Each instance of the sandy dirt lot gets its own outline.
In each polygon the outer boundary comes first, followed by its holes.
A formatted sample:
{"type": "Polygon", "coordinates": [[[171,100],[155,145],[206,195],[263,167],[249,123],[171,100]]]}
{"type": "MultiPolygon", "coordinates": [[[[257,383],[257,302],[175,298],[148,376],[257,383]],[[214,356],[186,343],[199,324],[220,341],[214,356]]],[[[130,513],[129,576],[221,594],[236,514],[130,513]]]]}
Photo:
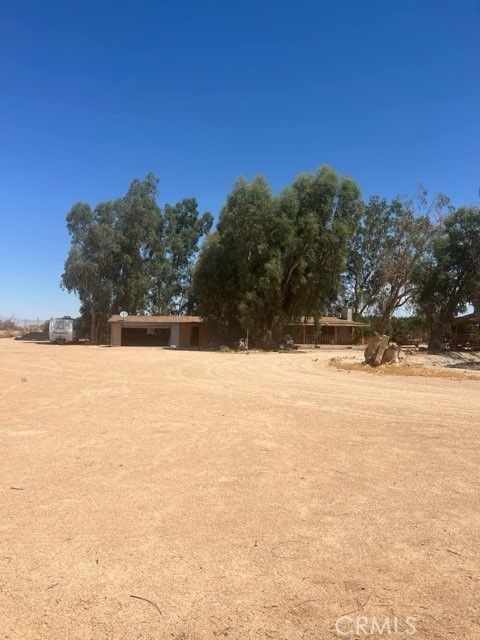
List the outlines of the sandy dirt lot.
{"type": "Polygon", "coordinates": [[[58,346],[1,340],[0,345],[0,639],[137,640],[261,639],[312,640],[367,637],[355,627],[357,616],[381,622],[397,619],[397,631],[411,631],[405,617],[415,618],[416,634],[390,637],[480,639],[480,381],[370,375],[332,369],[327,360],[339,352],[228,354],[153,349],[58,346]]]}

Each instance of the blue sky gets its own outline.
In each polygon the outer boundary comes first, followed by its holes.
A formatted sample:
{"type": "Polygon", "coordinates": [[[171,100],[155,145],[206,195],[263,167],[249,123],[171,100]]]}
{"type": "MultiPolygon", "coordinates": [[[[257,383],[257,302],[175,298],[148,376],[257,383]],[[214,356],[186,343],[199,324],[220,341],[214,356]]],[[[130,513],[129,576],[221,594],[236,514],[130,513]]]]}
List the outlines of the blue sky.
{"type": "Polygon", "coordinates": [[[68,244],[64,217],[74,201],[94,203],[123,195],[132,179],[152,171],[160,178],[160,203],[195,195],[203,209],[217,214],[236,177],[263,173],[277,192],[299,173],[313,170],[326,163],[358,180],[365,197],[375,192],[387,196],[412,193],[420,181],[432,192],[443,189],[456,204],[477,202],[480,183],[480,2],[472,0],[441,1],[259,1],[193,0],[39,2],[1,2],[0,41],[0,316],[45,317],[78,312],[77,300],[58,288],[68,244]]]}

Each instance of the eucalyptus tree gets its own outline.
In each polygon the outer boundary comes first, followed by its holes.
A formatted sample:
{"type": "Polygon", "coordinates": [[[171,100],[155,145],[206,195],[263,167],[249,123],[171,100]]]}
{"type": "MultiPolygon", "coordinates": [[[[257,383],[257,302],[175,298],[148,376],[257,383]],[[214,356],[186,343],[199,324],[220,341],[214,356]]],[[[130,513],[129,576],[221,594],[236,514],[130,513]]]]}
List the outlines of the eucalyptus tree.
{"type": "Polygon", "coordinates": [[[285,321],[303,315],[318,316],[337,295],[340,287],[341,275],[344,270],[351,238],[356,227],[361,210],[360,190],[355,182],[348,178],[342,178],[330,167],[324,166],[317,173],[301,175],[278,199],[277,208],[286,230],[285,241],[281,247],[282,276],[281,281],[281,315],[285,321]]]}
{"type": "Polygon", "coordinates": [[[116,256],[113,310],[117,312],[124,310],[131,314],[145,313],[148,307],[152,273],[152,264],[154,256],[159,261],[165,259],[160,250],[160,241],[157,233],[161,212],[156,200],[158,180],[153,174],[149,174],[141,181],[136,179],[132,182],[126,195],[114,202],[115,214],[113,224],[119,242],[119,250],[116,256]]]}
{"type": "Polygon", "coordinates": [[[194,293],[197,298],[200,313],[226,329],[249,331],[254,340],[264,335],[274,322],[278,313],[281,275],[280,248],[282,239],[279,221],[275,215],[274,198],[264,178],[257,177],[250,183],[243,179],[237,181],[221,212],[216,232],[211,235],[200,254],[194,277],[194,293]]]}
{"type": "Polygon", "coordinates": [[[162,210],[159,219],[157,228],[158,240],[157,244],[158,252],[153,256],[152,267],[152,286],[150,294],[150,308],[152,312],[162,314],[179,314],[194,311],[195,303],[192,291],[192,281],[195,259],[200,248],[200,244],[209,232],[213,222],[213,216],[208,212],[200,215],[196,198],[186,198],[174,205],[166,204],[162,210]]]}
{"type": "Polygon", "coordinates": [[[194,303],[191,287],[193,265],[200,243],[211,227],[212,217],[210,213],[199,214],[197,202],[192,198],[185,199],[174,205],[168,205],[162,210],[157,203],[157,179],[152,173],[143,180],[134,180],[124,196],[113,201],[101,203],[93,210],[88,204],[77,203],[67,215],[67,228],[72,240],[62,279],[62,287],[76,293],[80,300],[83,325],[88,325],[91,341],[98,342],[106,332],[106,321],[109,315],[124,310],[132,314],[155,313],[184,313],[193,309],[194,303]]]}
{"type": "Polygon", "coordinates": [[[442,222],[440,232],[434,240],[431,250],[417,266],[414,275],[414,279],[417,286],[416,295],[416,305],[426,318],[429,329],[429,350],[434,351],[440,350],[444,343],[446,333],[452,321],[457,314],[465,311],[470,304],[474,305],[480,298],[480,207],[462,207],[448,215],[442,222]]]}
{"type": "Polygon", "coordinates": [[[101,339],[107,319],[111,311],[114,289],[115,262],[119,247],[116,232],[112,225],[114,208],[112,203],[102,203],[93,211],[88,204],[76,203],[67,215],[67,226],[71,239],[71,247],[66,260],[61,282],[63,288],[78,295],[81,305],[82,316],[88,319],[91,342],[97,342],[101,339]]]}
{"type": "Polygon", "coordinates": [[[265,180],[259,177],[249,183],[242,179],[237,181],[222,210],[217,230],[210,238],[201,253],[195,274],[194,285],[201,313],[225,326],[248,331],[255,341],[274,338],[283,325],[302,315],[319,315],[326,303],[337,295],[341,274],[344,268],[350,238],[354,230],[361,206],[359,189],[352,180],[340,178],[330,167],[323,167],[315,174],[302,175],[276,199],[273,195],[265,180]]]}
{"type": "Polygon", "coordinates": [[[405,199],[395,198],[391,202],[374,195],[364,208],[351,244],[344,281],[344,293],[352,305],[357,319],[368,313],[377,317],[376,329],[383,334],[394,312],[412,302],[415,292],[415,286],[412,275],[417,265],[427,253],[439,228],[439,221],[444,214],[451,210],[450,201],[442,194],[438,194],[429,204],[426,192],[422,187],[415,199],[405,199]]]}

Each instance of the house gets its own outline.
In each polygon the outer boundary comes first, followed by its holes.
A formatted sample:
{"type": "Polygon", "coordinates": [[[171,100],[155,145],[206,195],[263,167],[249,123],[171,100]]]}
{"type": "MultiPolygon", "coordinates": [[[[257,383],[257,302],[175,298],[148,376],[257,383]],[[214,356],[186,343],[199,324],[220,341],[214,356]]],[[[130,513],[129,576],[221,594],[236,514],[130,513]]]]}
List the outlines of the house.
{"type": "Polygon", "coordinates": [[[287,330],[292,336],[297,343],[304,344],[333,345],[346,345],[363,344],[364,340],[364,330],[370,326],[367,323],[359,322],[353,320],[349,312],[344,318],[333,317],[322,317],[318,318],[317,331],[315,329],[315,322],[313,317],[304,317],[298,322],[289,326],[287,330]]]}
{"type": "MultiPolygon", "coordinates": [[[[210,324],[198,316],[128,316],[114,315],[108,321],[110,328],[110,340],[111,346],[166,346],[186,348],[205,347],[221,344],[225,338],[218,335],[210,324]]],[[[364,323],[354,321],[350,318],[323,317],[319,319],[316,332],[313,318],[302,318],[300,322],[295,322],[285,328],[284,333],[292,335],[295,341],[300,344],[351,345],[363,342],[363,331],[368,325],[364,323]]]]}
{"type": "Polygon", "coordinates": [[[208,347],[214,339],[210,327],[198,316],[126,316],[114,315],[108,321],[110,328],[110,340],[111,346],[150,346],[193,347],[208,347]]]}
{"type": "Polygon", "coordinates": [[[450,340],[450,349],[459,349],[480,350],[480,312],[476,311],[476,312],[455,318],[452,323],[452,334],[450,340]]]}

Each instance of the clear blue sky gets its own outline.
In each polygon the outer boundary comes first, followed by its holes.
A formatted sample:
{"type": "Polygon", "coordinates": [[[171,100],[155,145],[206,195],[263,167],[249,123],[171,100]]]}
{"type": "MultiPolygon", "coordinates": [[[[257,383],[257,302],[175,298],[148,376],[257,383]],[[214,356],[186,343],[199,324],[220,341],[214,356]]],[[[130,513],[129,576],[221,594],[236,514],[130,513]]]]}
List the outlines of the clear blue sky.
{"type": "Polygon", "coordinates": [[[43,317],[78,312],[77,301],[58,288],[68,244],[64,218],[71,205],[78,200],[94,203],[123,195],[131,179],[153,171],[160,178],[160,203],[195,195],[203,209],[217,214],[236,177],[263,173],[277,191],[301,172],[314,170],[325,162],[358,181],[366,198],[374,192],[387,196],[412,193],[420,181],[432,191],[444,190],[456,204],[477,202],[480,179],[480,2],[472,0],[283,1],[165,0],[127,2],[27,0],[1,3],[0,40],[0,316],[43,317]]]}

